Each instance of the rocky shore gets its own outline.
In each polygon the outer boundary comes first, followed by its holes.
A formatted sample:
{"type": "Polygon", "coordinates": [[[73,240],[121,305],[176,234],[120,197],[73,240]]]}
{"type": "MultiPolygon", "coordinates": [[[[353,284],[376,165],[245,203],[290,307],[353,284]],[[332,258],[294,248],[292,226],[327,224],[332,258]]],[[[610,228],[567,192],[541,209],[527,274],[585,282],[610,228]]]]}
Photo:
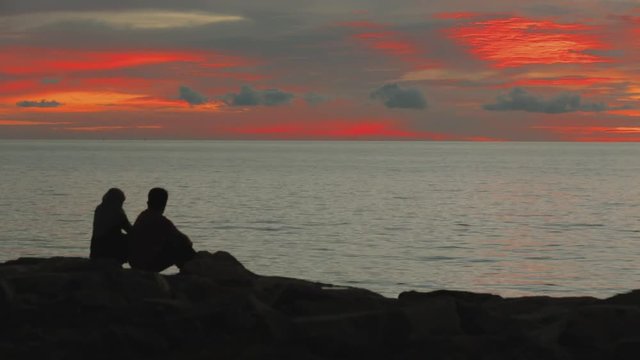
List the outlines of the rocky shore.
{"type": "Polygon", "coordinates": [[[164,275],[121,268],[118,264],[108,261],[93,261],[82,258],[23,258],[0,264],[0,359],[337,359],[640,359],[640,289],[606,299],[586,297],[562,298],[540,297],[503,298],[495,295],[442,290],[428,293],[404,292],[397,299],[385,297],[364,289],[339,287],[292,278],[262,276],[252,273],[227,252],[200,252],[181,274],[164,275]]]}

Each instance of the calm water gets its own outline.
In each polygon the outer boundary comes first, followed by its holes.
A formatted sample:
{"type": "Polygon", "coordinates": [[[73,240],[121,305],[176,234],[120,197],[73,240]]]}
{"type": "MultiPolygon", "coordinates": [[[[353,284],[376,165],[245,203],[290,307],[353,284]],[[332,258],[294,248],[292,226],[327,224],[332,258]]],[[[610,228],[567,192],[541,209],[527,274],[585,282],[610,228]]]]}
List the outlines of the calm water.
{"type": "Polygon", "coordinates": [[[631,144],[384,142],[380,142],[32,141],[0,141],[0,261],[25,256],[87,256],[93,211],[108,187],[119,186],[128,194],[125,209],[132,221],[145,206],[147,189],[163,185],[171,192],[166,215],[193,240],[198,250],[228,250],[253,271],[261,274],[293,276],[331,283],[365,287],[393,297],[403,290],[461,289],[511,295],[529,294],[606,296],[640,287],[640,145],[631,144]]]}

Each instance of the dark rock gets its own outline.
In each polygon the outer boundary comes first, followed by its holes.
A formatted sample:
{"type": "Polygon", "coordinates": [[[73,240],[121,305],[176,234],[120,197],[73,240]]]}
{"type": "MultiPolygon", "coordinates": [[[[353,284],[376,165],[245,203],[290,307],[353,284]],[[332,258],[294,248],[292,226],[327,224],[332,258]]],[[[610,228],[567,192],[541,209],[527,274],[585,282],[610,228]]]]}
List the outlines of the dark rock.
{"type": "Polygon", "coordinates": [[[621,294],[616,295],[602,301],[600,302],[604,304],[617,305],[640,306],[640,290],[634,290],[627,293],[621,294]]]}
{"type": "Polygon", "coordinates": [[[640,309],[634,306],[602,305],[590,305],[571,311],[568,315],[565,328],[558,340],[559,344],[565,347],[577,357],[586,359],[613,358],[619,343],[628,339],[640,337],[640,309]]]}
{"type": "Polygon", "coordinates": [[[422,292],[410,291],[400,293],[398,297],[399,300],[406,303],[414,303],[435,298],[449,297],[457,300],[475,304],[484,304],[485,302],[501,300],[501,296],[490,294],[481,294],[462,291],[441,290],[424,293],[422,292]]]}
{"type": "Polygon", "coordinates": [[[398,311],[362,311],[342,314],[298,317],[293,320],[298,341],[303,343],[317,354],[331,358],[340,358],[344,356],[348,358],[380,358],[381,354],[385,359],[393,355],[391,350],[406,342],[409,336],[409,325],[405,316],[398,311]]]}
{"type": "Polygon", "coordinates": [[[199,251],[193,259],[186,263],[180,271],[187,275],[194,275],[210,279],[220,283],[225,283],[231,285],[249,285],[258,276],[248,270],[236,259],[230,254],[223,251],[219,251],[213,254],[205,251],[199,251]]]}
{"type": "Polygon", "coordinates": [[[437,300],[441,303],[448,303],[448,308],[453,308],[457,316],[457,325],[464,333],[477,335],[491,333],[498,331],[502,331],[507,327],[517,327],[511,319],[488,312],[485,307],[488,304],[502,300],[502,298],[498,296],[490,294],[478,294],[467,292],[442,290],[426,293],[413,292],[415,291],[400,293],[399,298],[400,302],[404,304],[430,304],[437,300]]]}
{"type": "Polygon", "coordinates": [[[555,314],[564,313],[571,309],[595,303],[598,299],[590,297],[577,297],[555,298],[544,296],[533,296],[529,297],[523,297],[507,299],[486,304],[486,308],[491,311],[507,316],[526,317],[532,316],[537,318],[541,315],[546,316],[551,316],[555,314]]]}
{"type": "Polygon", "coordinates": [[[416,340],[423,339],[435,336],[451,336],[463,334],[461,321],[455,301],[449,298],[429,298],[421,301],[417,304],[413,304],[403,307],[403,311],[411,326],[411,340],[416,340]]]}
{"type": "Polygon", "coordinates": [[[611,359],[618,360],[636,360],[640,355],[640,338],[636,338],[624,339],[618,342],[614,351],[614,355],[611,359]]]}
{"type": "Polygon", "coordinates": [[[120,264],[114,260],[108,259],[98,259],[92,260],[84,258],[62,257],[54,257],[52,258],[21,258],[0,264],[0,276],[7,274],[26,272],[32,273],[41,272],[84,272],[107,271],[116,271],[122,268],[120,264]]]}
{"type": "Polygon", "coordinates": [[[173,296],[169,283],[164,276],[156,273],[134,270],[126,270],[112,275],[110,280],[115,291],[123,295],[129,302],[133,302],[153,298],[168,298],[173,296]]]}
{"type": "Polygon", "coordinates": [[[127,269],[112,261],[96,261],[80,258],[24,258],[0,264],[0,359],[180,359],[465,359],[559,359],[636,359],[640,353],[640,290],[602,300],[587,297],[573,298],[532,297],[510,298],[459,291],[404,292],[396,299],[387,298],[369,290],[335,286],[293,278],[260,276],[249,271],[230,254],[201,252],[183,267],[181,274],[167,275],[127,269]]]}
{"type": "Polygon", "coordinates": [[[194,275],[178,274],[180,275],[174,275],[164,276],[173,291],[175,297],[182,298],[193,303],[199,303],[210,302],[211,300],[218,299],[226,294],[231,294],[237,292],[237,288],[231,288],[223,286],[210,279],[194,275]]]}
{"type": "Polygon", "coordinates": [[[335,287],[305,282],[292,282],[287,280],[271,288],[270,290],[277,289],[277,294],[271,294],[269,304],[278,310],[290,316],[310,316],[347,313],[365,311],[375,311],[383,309],[388,305],[392,303],[392,300],[385,298],[378,294],[367,290],[345,287],[335,287]]]}
{"type": "Polygon", "coordinates": [[[14,291],[5,280],[0,279],[0,307],[6,307],[10,305],[14,300],[16,296],[14,291]]]}

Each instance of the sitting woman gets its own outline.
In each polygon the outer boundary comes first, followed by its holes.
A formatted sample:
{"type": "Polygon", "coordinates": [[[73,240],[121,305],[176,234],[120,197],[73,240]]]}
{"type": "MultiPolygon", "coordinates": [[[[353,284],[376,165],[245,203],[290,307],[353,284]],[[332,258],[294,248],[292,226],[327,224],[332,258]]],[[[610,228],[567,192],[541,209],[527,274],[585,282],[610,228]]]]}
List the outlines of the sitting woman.
{"type": "Polygon", "coordinates": [[[95,210],[93,224],[93,229],[90,248],[90,259],[107,258],[115,259],[122,264],[128,261],[127,256],[127,250],[128,246],[127,242],[132,226],[124,212],[123,205],[125,198],[123,191],[117,188],[111,188],[105,194],[102,199],[102,203],[97,206],[95,210]],[[122,231],[127,233],[126,235],[122,231]]]}

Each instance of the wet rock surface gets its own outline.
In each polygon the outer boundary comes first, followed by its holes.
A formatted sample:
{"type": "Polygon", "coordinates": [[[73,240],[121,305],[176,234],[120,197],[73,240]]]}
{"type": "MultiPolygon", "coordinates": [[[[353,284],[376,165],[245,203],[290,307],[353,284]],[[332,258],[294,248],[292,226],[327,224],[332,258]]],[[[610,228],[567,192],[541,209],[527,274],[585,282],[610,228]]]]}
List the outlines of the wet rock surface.
{"type": "Polygon", "coordinates": [[[602,300],[588,297],[563,298],[539,297],[502,298],[496,295],[444,290],[427,293],[404,292],[395,300],[364,289],[339,287],[292,278],[263,276],[252,273],[230,254],[201,252],[177,275],[164,275],[122,268],[114,262],[89,260],[84,258],[23,258],[0,264],[0,359],[405,359],[640,359],[640,290],[602,300]]]}

